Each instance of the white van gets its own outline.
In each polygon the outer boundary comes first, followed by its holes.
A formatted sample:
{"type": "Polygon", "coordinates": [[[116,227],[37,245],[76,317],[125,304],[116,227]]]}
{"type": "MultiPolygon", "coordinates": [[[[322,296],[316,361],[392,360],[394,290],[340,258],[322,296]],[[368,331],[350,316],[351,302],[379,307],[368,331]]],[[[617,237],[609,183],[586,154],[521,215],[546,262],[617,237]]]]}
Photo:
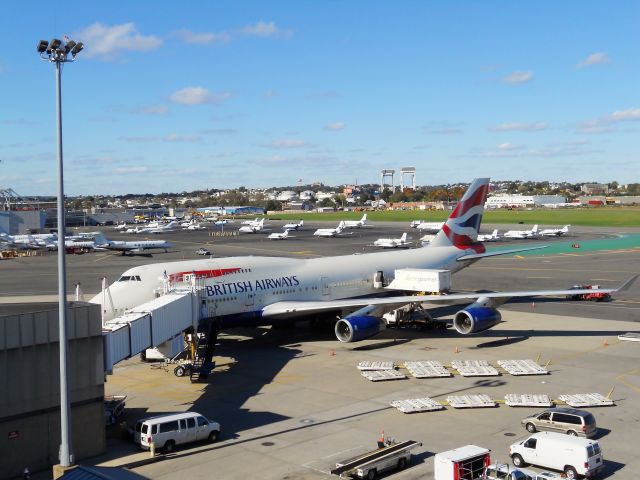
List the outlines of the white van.
{"type": "Polygon", "coordinates": [[[219,423],[211,421],[199,414],[194,412],[180,413],[163,415],[140,420],[136,424],[134,434],[134,441],[144,449],[149,449],[152,442],[159,448],[163,448],[167,453],[172,451],[176,445],[203,440],[216,441],[220,434],[220,427],[219,423]]]}
{"type": "Polygon", "coordinates": [[[603,457],[598,441],[552,432],[538,432],[525,439],[510,446],[510,455],[515,466],[519,467],[531,464],[565,472],[566,478],[576,478],[580,476],[591,477],[603,468],[603,457]]]}

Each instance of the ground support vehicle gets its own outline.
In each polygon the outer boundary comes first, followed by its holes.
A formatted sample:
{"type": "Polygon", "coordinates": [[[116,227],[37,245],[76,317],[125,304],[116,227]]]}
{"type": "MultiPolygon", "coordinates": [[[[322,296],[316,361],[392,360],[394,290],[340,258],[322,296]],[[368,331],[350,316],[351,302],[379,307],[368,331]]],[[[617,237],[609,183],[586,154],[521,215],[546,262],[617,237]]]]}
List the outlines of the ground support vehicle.
{"type": "Polygon", "coordinates": [[[116,423],[118,417],[123,413],[125,405],[126,395],[112,395],[104,397],[104,412],[105,422],[106,426],[113,425],[116,423]]]}
{"type": "Polygon", "coordinates": [[[602,470],[604,465],[603,457],[599,443],[594,440],[552,432],[539,432],[511,445],[509,451],[513,464],[518,468],[531,464],[564,472],[565,477],[573,479],[581,476],[592,477],[602,470]]]}
{"type": "MultiPolygon", "coordinates": [[[[567,295],[566,299],[573,300],[580,300],[603,301],[608,301],[612,298],[610,293],[585,293],[583,294],[567,295]]],[[[601,287],[598,285],[575,285],[569,288],[571,290],[592,289],[596,290],[601,287]]]]}
{"type": "Polygon", "coordinates": [[[486,468],[491,464],[490,455],[490,450],[485,448],[473,445],[468,445],[436,454],[434,458],[434,480],[474,480],[483,478],[486,468]]]}
{"type": "Polygon", "coordinates": [[[185,413],[168,414],[142,419],[136,423],[134,431],[134,442],[140,445],[142,449],[146,450],[150,449],[152,442],[157,448],[161,448],[167,453],[172,452],[177,445],[198,441],[206,441],[215,442],[219,438],[221,429],[219,423],[214,422],[195,412],[183,412],[185,413]]]}
{"type": "Polygon", "coordinates": [[[416,447],[423,445],[417,441],[407,440],[409,441],[384,445],[380,448],[352,458],[336,463],[336,468],[331,470],[331,474],[338,475],[341,477],[364,478],[371,480],[377,477],[380,473],[394,469],[402,470],[409,464],[411,456],[411,450],[416,447]]]}

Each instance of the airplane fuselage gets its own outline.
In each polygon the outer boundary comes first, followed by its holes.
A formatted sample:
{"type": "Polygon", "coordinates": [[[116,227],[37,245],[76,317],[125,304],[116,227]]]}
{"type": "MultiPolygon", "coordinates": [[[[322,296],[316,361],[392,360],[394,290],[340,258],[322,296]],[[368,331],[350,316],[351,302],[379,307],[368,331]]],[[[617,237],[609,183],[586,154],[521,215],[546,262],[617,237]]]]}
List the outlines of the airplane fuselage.
{"type": "MultiPolygon", "coordinates": [[[[115,315],[120,315],[126,310],[155,298],[154,290],[162,287],[163,277],[174,283],[190,282],[194,273],[199,280],[210,317],[219,317],[222,327],[268,324],[272,323],[274,319],[261,319],[261,309],[279,301],[327,301],[357,297],[385,295],[390,292],[374,286],[374,276],[381,271],[385,280],[393,280],[395,269],[404,268],[448,269],[454,272],[469,265],[474,261],[456,261],[458,257],[464,255],[466,251],[453,247],[442,247],[399,251],[382,252],[310,259],[259,257],[233,257],[161,263],[135,267],[123,273],[119,280],[110,286],[110,292],[114,301],[115,315]]],[[[91,301],[101,303],[101,294],[91,301]]]]}

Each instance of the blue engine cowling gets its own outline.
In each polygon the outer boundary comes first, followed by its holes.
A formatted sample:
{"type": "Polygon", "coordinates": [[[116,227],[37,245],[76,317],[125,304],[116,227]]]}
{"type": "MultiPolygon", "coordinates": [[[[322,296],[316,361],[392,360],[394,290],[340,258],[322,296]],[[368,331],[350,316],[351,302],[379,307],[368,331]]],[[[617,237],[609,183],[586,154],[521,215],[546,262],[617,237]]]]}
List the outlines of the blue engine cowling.
{"type": "Polygon", "coordinates": [[[491,328],[501,321],[501,315],[499,311],[492,308],[472,305],[456,313],[453,324],[455,328],[459,333],[464,335],[482,332],[491,328]]]}
{"type": "Polygon", "coordinates": [[[381,320],[376,317],[368,315],[353,315],[353,314],[338,320],[335,326],[335,333],[339,341],[347,343],[360,341],[371,337],[379,333],[382,329],[381,320]]]}

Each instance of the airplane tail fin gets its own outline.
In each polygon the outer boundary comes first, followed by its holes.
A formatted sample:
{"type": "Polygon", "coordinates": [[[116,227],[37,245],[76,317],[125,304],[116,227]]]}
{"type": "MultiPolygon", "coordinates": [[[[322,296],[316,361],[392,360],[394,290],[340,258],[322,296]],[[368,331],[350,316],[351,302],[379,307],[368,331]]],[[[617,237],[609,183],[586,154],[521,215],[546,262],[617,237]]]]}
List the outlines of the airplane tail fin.
{"type": "Polygon", "coordinates": [[[300,220],[299,225],[301,228],[304,224],[304,220],[300,220]]]}
{"type": "Polygon", "coordinates": [[[365,223],[367,220],[367,215],[368,214],[364,213],[362,218],[361,221],[363,223],[365,223]]]}
{"type": "Polygon", "coordinates": [[[489,178],[477,178],[471,184],[458,204],[434,239],[429,245],[431,247],[454,246],[460,249],[475,248],[483,249],[483,246],[477,242],[478,234],[480,227],[486,199],[489,187],[489,178]]]}
{"type": "Polygon", "coordinates": [[[104,245],[109,243],[109,241],[102,232],[100,232],[94,235],[94,240],[96,245],[104,245]]]}
{"type": "Polygon", "coordinates": [[[562,228],[562,232],[564,233],[568,233],[569,231],[569,227],[572,225],[566,225],[562,228]]]}
{"type": "Polygon", "coordinates": [[[535,234],[536,233],[538,233],[538,225],[536,225],[538,224],[534,225],[531,231],[531,232],[535,234]]]}
{"type": "Polygon", "coordinates": [[[408,233],[404,232],[400,239],[402,243],[406,242],[407,234],[408,233]]]}
{"type": "Polygon", "coordinates": [[[498,229],[494,229],[494,230],[491,235],[492,238],[497,238],[498,236],[498,229]]]}

